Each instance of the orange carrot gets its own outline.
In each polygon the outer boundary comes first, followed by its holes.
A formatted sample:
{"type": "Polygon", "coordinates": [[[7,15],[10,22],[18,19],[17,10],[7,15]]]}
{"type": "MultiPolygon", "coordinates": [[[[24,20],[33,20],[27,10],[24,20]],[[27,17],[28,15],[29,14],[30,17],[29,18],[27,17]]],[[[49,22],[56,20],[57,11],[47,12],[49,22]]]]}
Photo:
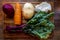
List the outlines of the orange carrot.
{"type": "Polygon", "coordinates": [[[14,20],[14,24],[19,25],[21,25],[21,5],[18,3],[15,4],[15,9],[14,20]]]}

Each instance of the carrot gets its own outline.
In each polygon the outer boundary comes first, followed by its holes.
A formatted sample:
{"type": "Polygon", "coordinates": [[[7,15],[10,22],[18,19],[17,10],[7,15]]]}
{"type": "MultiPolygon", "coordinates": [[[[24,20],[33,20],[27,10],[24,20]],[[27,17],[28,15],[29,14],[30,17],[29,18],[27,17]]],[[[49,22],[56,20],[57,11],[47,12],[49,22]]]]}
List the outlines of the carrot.
{"type": "Polygon", "coordinates": [[[15,4],[15,9],[14,20],[14,24],[19,25],[21,25],[21,12],[22,8],[21,10],[21,5],[18,3],[15,4]]]}

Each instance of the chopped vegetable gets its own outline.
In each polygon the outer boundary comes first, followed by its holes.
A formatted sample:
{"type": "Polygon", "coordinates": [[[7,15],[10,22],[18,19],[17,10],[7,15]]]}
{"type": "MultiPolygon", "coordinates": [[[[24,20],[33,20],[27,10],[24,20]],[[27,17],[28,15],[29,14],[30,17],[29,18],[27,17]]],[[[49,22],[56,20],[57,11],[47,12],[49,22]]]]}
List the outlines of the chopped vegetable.
{"type": "Polygon", "coordinates": [[[21,17],[21,12],[22,8],[21,10],[21,5],[18,3],[15,4],[15,9],[14,20],[14,24],[19,25],[21,25],[21,20],[22,22],[21,17]]]}
{"type": "Polygon", "coordinates": [[[14,14],[14,9],[12,5],[8,4],[4,4],[2,8],[3,8],[3,12],[7,15],[8,18],[13,18],[14,14]]]}
{"type": "Polygon", "coordinates": [[[30,3],[25,3],[23,7],[23,17],[26,19],[31,19],[33,17],[34,13],[34,6],[30,3]]]}

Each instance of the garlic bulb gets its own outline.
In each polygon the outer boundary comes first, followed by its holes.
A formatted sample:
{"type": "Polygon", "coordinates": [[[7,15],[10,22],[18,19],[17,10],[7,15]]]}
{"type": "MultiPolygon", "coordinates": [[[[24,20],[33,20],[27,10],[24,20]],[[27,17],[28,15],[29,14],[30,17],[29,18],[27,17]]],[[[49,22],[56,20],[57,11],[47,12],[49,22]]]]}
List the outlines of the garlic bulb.
{"type": "Polygon", "coordinates": [[[35,6],[35,11],[40,12],[38,11],[43,11],[47,12],[52,10],[52,9],[50,4],[46,2],[42,2],[41,4],[35,6]]]}

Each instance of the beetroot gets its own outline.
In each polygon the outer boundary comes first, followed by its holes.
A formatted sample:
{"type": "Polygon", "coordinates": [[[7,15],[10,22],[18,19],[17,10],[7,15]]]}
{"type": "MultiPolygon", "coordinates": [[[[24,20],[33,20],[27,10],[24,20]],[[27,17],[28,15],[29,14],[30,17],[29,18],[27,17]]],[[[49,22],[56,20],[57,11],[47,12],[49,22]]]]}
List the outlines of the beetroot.
{"type": "Polygon", "coordinates": [[[13,18],[14,14],[14,9],[12,5],[8,4],[4,4],[2,8],[4,13],[6,14],[8,18],[13,18]]]}

